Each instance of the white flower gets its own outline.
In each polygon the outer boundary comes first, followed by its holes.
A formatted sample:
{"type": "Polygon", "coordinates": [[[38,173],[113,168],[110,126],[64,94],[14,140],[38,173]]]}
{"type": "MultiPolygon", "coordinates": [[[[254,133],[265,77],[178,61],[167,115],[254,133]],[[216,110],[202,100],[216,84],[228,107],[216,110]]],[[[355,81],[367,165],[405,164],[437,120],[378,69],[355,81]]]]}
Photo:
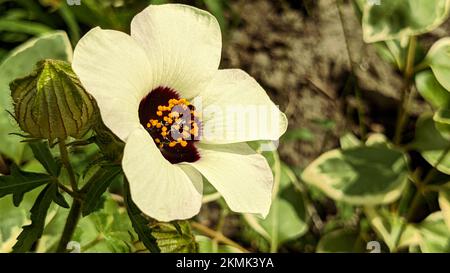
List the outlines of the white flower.
{"type": "Polygon", "coordinates": [[[287,119],[271,101],[265,92],[253,78],[241,70],[219,70],[221,51],[221,32],[216,19],[209,13],[186,5],[169,4],[150,6],[133,18],[131,25],[131,35],[116,31],[96,28],[87,33],[76,46],[73,63],[73,68],[88,92],[94,96],[98,104],[104,123],[126,144],[122,163],[124,172],[130,184],[130,189],[133,200],[144,213],[160,221],[191,218],[199,212],[202,202],[203,176],[218,190],[233,211],[259,214],[264,217],[268,214],[271,202],[271,193],[273,185],[273,175],[265,158],[251,149],[245,142],[256,140],[277,140],[287,129],[287,119]],[[239,113],[250,109],[264,109],[276,114],[275,126],[257,114],[258,122],[264,124],[261,130],[253,126],[251,132],[244,132],[248,125],[242,126],[247,121],[254,123],[251,113],[239,113]],[[240,126],[231,122],[230,113],[236,114],[236,108],[240,126]]]}

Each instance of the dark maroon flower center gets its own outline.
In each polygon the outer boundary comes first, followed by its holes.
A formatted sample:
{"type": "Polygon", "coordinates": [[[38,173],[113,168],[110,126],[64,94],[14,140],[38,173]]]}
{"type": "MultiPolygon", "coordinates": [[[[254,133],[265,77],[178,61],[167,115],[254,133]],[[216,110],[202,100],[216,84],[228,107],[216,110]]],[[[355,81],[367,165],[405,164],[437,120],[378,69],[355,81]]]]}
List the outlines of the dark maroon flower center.
{"type": "Polygon", "coordinates": [[[200,139],[201,129],[201,119],[194,106],[187,100],[179,96],[177,92],[169,88],[163,87],[158,87],[150,92],[141,102],[139,108],[139,114],[140,122],[149,133],[165,158],[173,164],[184,162],[196,162],[200,157],[194,143],[200,139]]]}

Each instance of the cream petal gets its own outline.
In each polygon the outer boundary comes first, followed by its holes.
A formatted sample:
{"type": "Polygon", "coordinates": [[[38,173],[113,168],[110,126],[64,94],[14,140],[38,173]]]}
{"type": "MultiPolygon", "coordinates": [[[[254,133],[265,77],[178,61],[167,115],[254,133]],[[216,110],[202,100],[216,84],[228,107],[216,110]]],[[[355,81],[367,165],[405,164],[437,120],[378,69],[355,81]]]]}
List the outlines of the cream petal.
{"type": "Polygon", "coordinates": [[[151,67],[144,51],[132,37],[122,32],[111,30],[103,30],[97,27],[88,32],[79,42],[75,49],[72,67],[86,89],[96,100],[100,110],[104,123],[108,127],[121,139],[125,141],[129,134],[140,126],[138,111],[139,104],[143,96],[151,90],[152,76],[151,67]]]}
{"type": "Polygon", "coordinates": [[[182,97],[189,99],[196,96],[210,79],[218,68],[220,61],[222,45],[220,27],[214,16],[207,12],[190,6],[178,4],[168,4],[164,5],[151,5],[133,18],[131,25],[131,36],[137,40],[145,50],[152,65],[157,68],[155,75],[154,87],[162,86],[171,88],[179,92],[182,97]]]}
{"type": "Polygon", "coordinates": [[[124,172],[129,182],[131,195],[132,199],[142,212],[151,217],[160,221],[170,221],[178,219],[187,219],[193,217],[200,211],[203,187],[202,177],[195,169],[188,165],[173,165],[164,158],[148,133],[143,128],[135,131],[130,135],[125,146],[122,164],[124,172]]]}
{"type": "Polygon", "coordinates": [[[211,145],[199,144],[198,149],[201,157],[197,162],[191,163],[221,194],[232,211],[245,213],[254,213],[266,217],[270,208],[273,183],[273,175],[270,167],[264,157],[256,153],[245,143],[238,143],[227,145],[211,145]]]}
{"type": "Polygon", "coordinates": [[[243,71],[238,69],[229,69],[225,70],[218,70],[213,79],[198,99],[194,99],[194,104],[198,105],[197,101],[200,101],[203,109],[203,134],[201,142],[211,144],[222,144],[242,142],[257,140],[277,140],[286,131],[288,122],[286,117],[272,101],[261,86],[256,81],[256,80],[243,71]]]}

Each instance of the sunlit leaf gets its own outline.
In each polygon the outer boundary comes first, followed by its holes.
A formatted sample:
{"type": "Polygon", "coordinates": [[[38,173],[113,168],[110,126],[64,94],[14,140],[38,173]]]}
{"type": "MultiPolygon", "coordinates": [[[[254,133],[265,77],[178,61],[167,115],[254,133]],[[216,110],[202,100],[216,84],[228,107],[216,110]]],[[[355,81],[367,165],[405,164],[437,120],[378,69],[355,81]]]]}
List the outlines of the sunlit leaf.
{"type": "Polygon", "coordinates": [[[434,213],[430,215],[423,221],[419,224],[419,228],[422,239],[420,246],[421,251],[424,253],[450,253],[450,231],[444,221],[443,213],[439,211],[434,213]]]}
{"type": "Polygon", "coordinates": [[[443,218],[450,232],[450,190],[444,190],[439,192],[439,204],[442,212],[443,218]]]}
{"type": "Polygon", "coordinates": [[[411,146],[421,153],[422,156],[430,165],[435,166],[437,165],[438,170],[446,174],[450,174],[450,153],[445,154],[447,149],[450,147],[450,142],[443,137],[441,133],[437,129],[435,123],[433,120],[431,115],[425,114],[418,119],[416,126],[416,131],[415,138],[411,146]]]}
{"type": "Polygon", "coordinates": [[[391,250],[395,250],[399,248],[404,248],[419,244],[421,242],[421,238],[419,233],[417,229],[412,225],[406,222],[404,218],[400,217],[396,214],[384,209],[378,209],[378,210],[373,207],[365,207],[364,211],[373,229],[377,234],[386,244],[391,250]]]}
{"type": "Polygon", "coordinates": [[[341,150],[334,150],[327,152],[319,157],[306,168],[302,175],[304,181],[320,189],[331,198],[336,200],[358,205],[367,205],[386,204],[395,201],[400,195],[407,182],[408,176],[408,161],[406,157],[402,152],[383,146],[364,146],[341,150]]]}
{"type": "Polygon", "coordinates": [[[430,69],[416,74],[415,79],[416,86],[418,91],[424,99],[434,107],[437,108],[447,107],[450,103],[450,92],[445,89],[437,80],[430,69]]]}
{"type": "Polygon", "coordinates": [[[435,124],[436,129],[440,132],[442,136],[443,136],[447,139],[450,139],[450,109],[444,108],[442,108],[435,112],[435,113],[433,117],[435,124]]]}
{"type": "Polygon", "coordinates": [[[350,133],[346,133],[339,139],[341,148],[344,149],[356,147],[362,145],[362,143],[354,134],[350,133]]]}
{"type": "Polygon", "coordinates": [[[269,213],[265,219],[262,219],[254,215],[248,214],[244,215],[244,218],[249,226],[266,240],[272,244],[280,245],[288,241],[299,237],[303,235],[307,232],[308,228],[309,217],[306,211],[306,203],[301,192],[294,186],[297,178],[292,170],[284,164],[281,164],[280,169],[279,185],[277,191],[277,195],[273,200],[269,213]]]}
{"type": "Polygon", "coordinates": [[[450,90],[450,53],[449,55],[450,49],[450,37],[446,37],[441,39],[434,44],[433,45],[427,54],[424,62],[431,67],[433,73],[437,80],[446,90],[450,90]]]}
{"type": "Polygon", "coordinates": [[[393,0],[385,1],[381,0],[375,4],[373,1],[366,1],[364,8],[362,21],[364,40],[369,43],[395,39],[401,39],[413,35],[417,35],[431,31],[439,26],[447,19],[450,8],[450,0],[393,0]]]}
{"type": "Polygon", "coordinates": [[[168,223],[155,223],[151,225],[152,235],[156,239],[158,246],[163,253],[194,253],[198,252],[198,247],[191,229],[190,225],[188,221],[175,221],[168,223]]]}

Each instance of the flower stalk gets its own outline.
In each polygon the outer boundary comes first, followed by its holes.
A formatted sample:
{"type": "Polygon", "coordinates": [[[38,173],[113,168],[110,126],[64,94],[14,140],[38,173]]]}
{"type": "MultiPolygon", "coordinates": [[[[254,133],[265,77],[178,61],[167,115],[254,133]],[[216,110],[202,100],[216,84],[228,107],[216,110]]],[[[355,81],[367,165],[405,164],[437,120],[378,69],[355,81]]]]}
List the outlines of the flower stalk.
{"type": "Polygon", "coordinates": [[[61,253],[66,252],[68,243],[70,242],[72,238],[79,220],[81,215],[81,210],[82,204],[80,200],[76,199],[74,199],[64,228],[63,233],[59,242],[56,252],[61,253]]]}
{"type": "MultiPolygon", "coordinates": [[[[57,251],[58,253],[67,251],[66,250],[67,245],[72,238],[81,215],[82,199],[74,198],[62,235],[58,245],[57,251]]],[[[72,189],[70,192],[74,195],[78,195],[79,191],[74,171],[70,162],[66,144],[64,139],[60,139],[58,143],[62,162],[64,166],[68,172],[70,183],[72,189]]],[[[70,191],[66,187],[66,191],[70,191]]]]}

